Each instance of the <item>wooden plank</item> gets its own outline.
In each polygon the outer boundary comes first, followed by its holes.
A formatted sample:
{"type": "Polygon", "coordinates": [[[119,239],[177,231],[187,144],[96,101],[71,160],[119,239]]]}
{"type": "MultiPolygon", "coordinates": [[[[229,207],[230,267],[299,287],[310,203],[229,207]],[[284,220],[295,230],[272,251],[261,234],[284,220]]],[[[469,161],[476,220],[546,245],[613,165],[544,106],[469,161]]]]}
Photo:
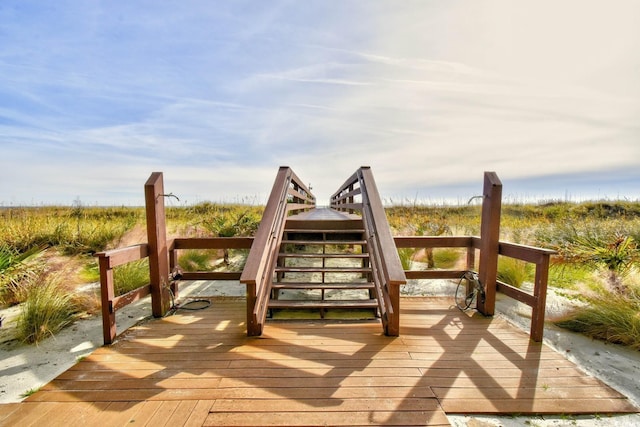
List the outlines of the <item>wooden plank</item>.
{"type": "Polygon", "coordinates": [[[449,299],[402,299],[403,335],[394,338],[381,335],[378,323],[270,322],[259,339],[244,335],[244,301],[214,300],[214,309],[185,313],[147,322],[124,334],[115,345],[100,348],[28,398],[27,402],[5,410],[6,419],[0,418],[0,425],[21,425],[23,418],[33,425],[67,425],[82,424],[213,425],[217,423],[243,425],[305,425],[323,423],[334,425],[410,425],[447,422],[438,402],[450,413],[624,413],[638,411],[622,395],[583,373],[561,355],[541,344],[531,343],[527,335],[500,319],[487,319],[448,309],[449,299]]]}
{"type": "Polygon", "coordinates": [[[547,384],[541,384],[536,387],[467,387],[463,388],[459,387],[447,388],[433,387],[433,391],[439,399],[458,399],[462,400],[471,399],[477,399],[481,396],[486,399],[494,400],[497,399],[534,399],[538,400],[545,399],[626,399],[623,395],[612,389],[592,386],[588,387],[574,387],[572,381],[568,380],[560,386],[551,386],[547,384]]]}
{"type": "Polygon", "coordinates": [[[197,238],[194,237],[190,238],[176,238],[173,240],[174,244],[173,248],[177,250],[194,249],[249,249],[254,241],[254,237],[203,237],[197,238]]]}
{"type": "Polygon", "coordinates": [[[46,418],[46,425],[51,427],[56,426],[64,427],[76,425],[83,425],[91,420],[101,417],[108,406],[111,402],[94,402],[78,401],[58,408],[55,413],[49,412],[46,418]]]}
{"type": "Polygon", "coordinates": [[[472,246],[471,237],[465,236],[394,236],[393,238],[397,248],[464,248],[472,246]]]}
{"type": "MultiPolygon", "coordinates": [[[[168,422],[174,415],[177,409],[181,405],[182,401],[160,401],[158,406],[152,416],[145,423],[146,425],[153,426],[178,425],[178,424],[169,424],[168,422]]],[[[189,406],[195,406],[195,402],[186,401],[189,406]]],[[[180,420],[180,424],[183,422],[186,417],[183,413],[182,416],[185,417],[180,420]]]]}
{"type": "Polygon", "coordinates": [[[630,413],[637,411],[627,400],[621,399],[577,399],[569,398],[567,399],[482,399],[470,399],[466,400],[452,399],[442,399],[441,404],[446,413],[471,413],[512,414],[516,413],[521,414],[533,413],[542,415],[547,414],[571,414],[576,415],[585,414],[630,413]]]}
{"type": "Polygon", "coordinates": [[[10,415],[15,411],[21,407],[21,403],[9,403],[5,404],[0,404],[0,423],[4,419],[10,415]]]}
{"type": "MultiPolygon", "coordinates": [[[[135,416],[131,418],[130,423],[137,425],[163,425],[161,424],[150,424],[149,420],[153,420],[156,413],[162,405],[163,402],[157,401],[144,401],[141,405],[135,416]]],[[[119,399],[113,399],[116,401],[119,399]]]]}
{"type": "Polygon", "coordinates": [[[47,423],[45,421],[48,414],[55,412],[59,407],[55,402],[23,402],[19,407],[15,408],[3,419],[1,421],[0,425],[5,426],[21,426],[44,425],[47,423]]]}
{"type": "Polygon", "coordinates": [[[316,399],[299,398],[295,399],[217,399],[211,409],[212,412],[321,412],[325,413],[332,412],[339,412],[410,411],[435,411],[439,409],[438,401],[434,398],[416,398],[394,399],[387,398],[367,399],[316,399]]]}
{"type": "Polygon", "coordinates": [[[372,425],[403,426],[450,426],[446,415],[441,411],[413,411],[392,412],[374,411],[372,412],[303,412],[257,413],[235,412],[211,413],[203,426],[301,426],[320,425],[343,426],[367,426],[372,425]]]}
{"type": "Polygon", "coordinates": [[[117,249],[101,252],[95,254],[96,257],[108,259],[107,266],[112,269],[117,266],[130,262],[145,258],[149,255],[149,246],[145,243],[117,249]]]}
{"type": "Polygon", "coordinates": [[[188,416],[185,422],[183,427],[199,427],[204,425],[205,421],[209,414],[211,408],[215,400],[198,400],[196,405],[188,416]]]}

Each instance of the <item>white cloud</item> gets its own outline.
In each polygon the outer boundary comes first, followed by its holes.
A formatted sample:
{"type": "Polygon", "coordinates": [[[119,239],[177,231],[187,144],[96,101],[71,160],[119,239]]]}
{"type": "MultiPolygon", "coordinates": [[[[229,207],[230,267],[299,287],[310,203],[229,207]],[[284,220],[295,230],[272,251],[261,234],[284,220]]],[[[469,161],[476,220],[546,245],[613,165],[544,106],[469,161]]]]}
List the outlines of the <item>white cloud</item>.
{"type": "Polygon", "coordinates": [[[235,198],[268,192],[279,165],[291,165],[301,178],[312,183],[322,203],[359,165],[371,165],[381,190],[389,197],[444,188],[459,189],[477,185],[484,170],[495,170],[504,180],[534,180],[567,175],[605,175],[634,168],[640,155],[638,116],[640,112],[640,31],[633,21],[639,6],[632,2],[535,2],[517,6],[499,0],[483,2],[280,2],[273,6],[233,3],[209,7],[194,1],[178,8],[101,5],[78,6],[72,2],[45,10],[20,10],[16,1],[0,12],[8,19],[0,61],[0,72],[7,76],[0,85],[0,151],[13,162],[0,171],[0,201],[38,202],[83,199],[106,203],[136,199],[148,173],[161,169],[184,200],[235,198]]]}

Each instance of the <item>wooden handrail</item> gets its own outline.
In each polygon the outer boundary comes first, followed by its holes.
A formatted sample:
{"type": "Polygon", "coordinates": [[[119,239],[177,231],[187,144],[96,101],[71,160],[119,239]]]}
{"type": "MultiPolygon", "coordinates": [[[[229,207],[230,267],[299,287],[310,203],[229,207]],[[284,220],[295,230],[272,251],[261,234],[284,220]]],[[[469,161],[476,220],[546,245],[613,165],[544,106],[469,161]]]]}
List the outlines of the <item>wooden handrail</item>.
{"type": "Polygon", "coordinates": [[[379,307],[386,335],[393,336],[399,335],[399,286],[407,282],[390,229],[379,193],[370,167],[361,167],[351,176],[344,183],[331,197],[331,207],[338,210],[351,212],[357,210],[361,211],[365,230],[368,250],[371,262],[372,276],[377,295],[379,307]],[[354,198],[359,195],[362,201],[358,204],[354,198]]]}
{"type": "Polygon", "coordinates": [[[271,292],[272,274],[275,267],[287,216],[291,212],[306,210],[315,207],[315,198],[307,187],[290,168],[284,166],[279,169],[260,223],[257,231],[244,269],[239,280],[247,286],[247,335],[252,336],[258,336],[262,334],[262,330],[266,317],[269,297],[271,292]]]}

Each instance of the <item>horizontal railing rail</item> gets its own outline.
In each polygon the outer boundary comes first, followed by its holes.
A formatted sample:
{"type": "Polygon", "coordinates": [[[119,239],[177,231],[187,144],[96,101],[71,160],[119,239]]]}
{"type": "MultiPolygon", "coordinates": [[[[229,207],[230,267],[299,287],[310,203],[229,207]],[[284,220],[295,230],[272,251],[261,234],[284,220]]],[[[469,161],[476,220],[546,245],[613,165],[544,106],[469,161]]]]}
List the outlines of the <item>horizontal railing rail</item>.
{"type": "MultiPolygon", "coordinates": [[[[175,238],[169,242],[169,265],[172,272],[179,267],[178,261],[179,257],[179,251],[184,250],[211,250],[240,249],[250,249],[254,239],[253,237],[203,237],[201,238],[175,238]]],[[[234,271],[186,271],[182,270],[180,273],[182,280],[239,280],[241,276],[242,270],[234,271]]]]}
{"type": "Polygon", "coordinates": [[[273,273],[276,264],[287,216],[291,213],[308,210],[315,207],[315,198],[309,189],[289,167],[280,167],[273,186],[258,229],[241,276],[239,280],[247,286],[247,334],[252,337],[261,335],[266,316],[273,278],[273,273]]]}
{"type": "Polygon", "coordinates": [[[360,210],[363,220],[367,244],[367,249],[369,253],[373,279],[381,317],[386,335],[393,336],[399,335],[399,319],[400,309],[399,305],[400,285],[406,283],[406,277],[399,258],[382,203],[371,169],[367,167],[361,167],[349,178],[331,198],[331,207],[337,210],[352,213],[360,210]]]}

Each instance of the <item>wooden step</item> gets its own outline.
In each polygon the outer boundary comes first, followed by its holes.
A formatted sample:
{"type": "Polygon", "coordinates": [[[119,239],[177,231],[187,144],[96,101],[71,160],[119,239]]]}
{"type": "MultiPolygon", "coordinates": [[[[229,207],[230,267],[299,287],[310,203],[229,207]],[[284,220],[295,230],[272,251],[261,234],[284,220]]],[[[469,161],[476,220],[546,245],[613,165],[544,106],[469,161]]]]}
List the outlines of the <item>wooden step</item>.
{"type": "Polygon", "coordinates": [[[287,273],[369,273],[372,271],[371,268],[365,267],[276,267],[275,270],[276,273],[284,272],[287,273]]]}
{"type": "Polygon", "coordinates": [[[295,239],[297,240],[282,240],[281,244],[302,245],[365,245],[367,242],[364,240],[306,240],[301,240],[295,239]]]}
{"type": "Polygon", "coordinates": [[[274,282],[272,285],[272,289],[279,290],[289,289],[308,290],[370,290],[375,288],[375,285],[371,282],[341,282],[331,283],[323,282],[325,283],[303,282],[274,282]]]}
{"type": "Polygon", "coordinates": [[[269,309],[298,309],[319,308],[326,309],[330,308],[351,309],[374,309],[378,307],[378,303],[376,299],[364,299],[362,300],[270,300],[269,305],[269,309]]]}
{"type": "Polygon", "coordinates": [[[323,259],[321,258],[330,259],[365,259],[369,258],[369,253],[358,253],[354,254],[350,253],[289,253],[280,253],[278,256],[281,258],[294,258],[317,259],[323,259]]]}
{"type": "Polygon", "coordinates": [[[341,229],[343,230],[337,229],[313,229],[291,228],[287,228],[283,231],[286,233],[312,234],[356,234],[360,233],[361,234],[366,231],[363,229],[341,229]]]}
{"type": "Polygon", "coordinates": [[[295,220],[290,218],[286,220],[285,228],[289,229],[306,230],[316,230],[320,229],[324,230],[328,229],[333,230],[340,230],[347,231],[363,229],[363,223],[362,219],[336,220],[295,220]]]}

